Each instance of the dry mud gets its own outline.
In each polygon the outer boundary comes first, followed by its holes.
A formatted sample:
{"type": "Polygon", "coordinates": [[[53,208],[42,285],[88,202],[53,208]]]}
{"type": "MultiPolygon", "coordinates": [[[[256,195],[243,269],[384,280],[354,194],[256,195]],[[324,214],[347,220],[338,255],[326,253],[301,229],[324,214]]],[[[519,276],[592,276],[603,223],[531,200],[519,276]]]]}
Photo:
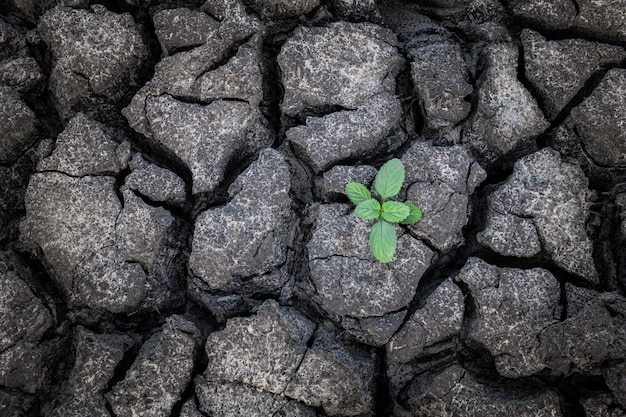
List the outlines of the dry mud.
{"type": "Polygon", "coordinates": [[[448,416],[625,417],[626,413],[626,5],[623,0],[380,0],[10,0],[0,3],[0,391],[0,417],[51,416],[153,417],[300,416],[448,416]],[[378,168],[390,158],[401,158],[407,178],[398,198],[420,205],[425,217],[418,224],[397,227],[398,249],[390,264],[377,263],[368,249],[369,222],[356,218],[342,188],[351,180],[371,185],[378,168]]]}

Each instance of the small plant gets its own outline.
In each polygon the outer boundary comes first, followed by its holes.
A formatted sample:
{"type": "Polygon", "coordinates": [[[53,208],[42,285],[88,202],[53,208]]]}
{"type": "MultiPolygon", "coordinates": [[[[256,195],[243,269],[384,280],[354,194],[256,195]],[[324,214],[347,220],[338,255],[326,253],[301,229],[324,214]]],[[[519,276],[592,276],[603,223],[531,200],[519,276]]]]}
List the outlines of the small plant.
{"type": "Polygon", "coordinates": [[[380,197],[380,200],[373,198],[370,192],[363,184],[356,182],[351,182],[345,185],[345,193],[356,206],[354,213],[357,217],[367,220],[377,220],[370,230],[369,242],[372,253],[378,261],[385,263],[389,262],[395,254],[397,243],[397,239],[394,227],[391,223],[410,224],[418,222],[422,217],[422,212],[416,205],[406,202],[389,201],[400,192],[405,176],[405,169],[400,159],[394,158],[384,164],[375,177],[374,188],[380,197]]]}

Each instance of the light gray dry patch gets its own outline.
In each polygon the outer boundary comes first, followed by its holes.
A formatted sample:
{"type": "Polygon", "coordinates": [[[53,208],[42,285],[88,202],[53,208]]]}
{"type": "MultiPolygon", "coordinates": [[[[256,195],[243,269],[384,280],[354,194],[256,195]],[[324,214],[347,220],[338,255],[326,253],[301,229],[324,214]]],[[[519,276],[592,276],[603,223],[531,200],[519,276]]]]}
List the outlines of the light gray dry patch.
{"type": "Polygon", "coordinates": [[[237,383],[207,381],[201,375],[195,379],[195,392],[199,403],[198,410],[203,413],[197,416],[209,415],[213,417],[238,417],[242,416],[257,417],[278,417],[282,416],[289,417],[316,417],[317,415],[313,409],[283,396],[274,394],[249,385],[237,383]]]}
{"type": "Polygon", "coordinates": [[[470,119],[470,124],[463,134],[463,142],[479,153],[487,162],[492,163],[499,158],[520,147],[532,147],[534,139],[542,133],[549,125],[533,97],[530,93],[517,78],[518,56],[518,47],[511,43],[497,43],[486,47],[483,53],[486,68],[483,72],[479,81],[477,104],[477,109],[470,119]]]}
{"type": "Polygon", "coordinates": [[[593,246],[586,232],[585,222],[589,214],[589,206],[586,200],[588,181],[580,167],[562,161],[559,152],[547,148],[516,161],[513,173],[506,182],[488,197],[487,228],[477,236],[481,243],[504,255],[531,256],[538,253],[538,241],[546,255],[550,257],[558,266],[593,283],[598,283],[598,277],[592,256],[593,246]],[[502,231],[496,227],[506,225],[502,231]]]}
{"type": "Polygon", "coordinates": [[[236,101],[217,100],[207,105],[184,103],[168,95],[163,95],[155,98],[149,98],[146,102],[146,114],[155,140],[170,150],[186,164],[192,172],[194,193],[213,191],[222,182],[227,165],[244,145],[247,131],[251,128],[254,120],[250,108],[247,103],[236,101]]]}
{"type": "Polygon", "coordinates": [[[68,125],[65,131],[59,135],[56,148],[52,154],[40,162],[37,173],[32,176],[25,198],[27,215],[20,227],[24,236],[41,247],[53,274],[73,305],[114,312],[129,312],[148,307],[177,305],[182,299],[182,288],[177,276],[182,266],[178,258],[178,252],[183,242],[182,223],[162,207],[148,206],[126,186],[117,189],[115,175],[127,167],[131,152],[127,143],[118,144],[106,132],[106,127],[81,115],[77,115],[68,125]]]}
{"type": "Polygon", "coordinates": [[[285,391],[286,396],[299,400],[312,407],[321,407],[328,416],[346,416],[369,415],[373,412],[374,400],[373,395],[374,391],[375,373],[373,357],[367,351],[344,345],[335,340],[329,333],[320,328],[317,332],[313,344],[307,351],[296,372],[285,391]]]}
{"type": "Polygon", "coordinates": [[[184,390],[191,380],[197,350],[200,344],[200,333],[194,324],[180,316],[169,316],[160,331],[151,336],[142,346],[134,363],[126,373],[125,378],[114,386],[105,396],[116,416],[121,417],[149,416],[153,417],[170,416],[175,403],[179,401],[184,390]]]}
{"type": "Polygon", "coordinates": [[[569,129],[575,131],[582,141],[584,149],[596,163],[602,166],[615,166],[622,167],[626,166],[626,69],[615,68],[608,71],[591,95],[584,100],[582,104],[573,109],[565,123],[569,129]]]}
{"type": "Polygon", "coordinates": [[[249,318],[233,318],[228,320],[224,330],[210,334],[206,344],[208,366],[204,376],[208,380],[218,382],[222,381],[249,385],[274,394],[282,394],[286,388],[306,353],[308,340],[312,337],[316,327],[314,323],[304,317],[294,309],[279,306],[275,301],[267,301],[261,306],[256,314],[249,318]]]}
{"type": "Polygon", "coordinates": [[[0,164],[9,164],[15,162],[23,153],[28,146],[32,144],[34,138],[31,137],[35,130],[35,122],[36,118],[35,114],[20,97],[18,93],[12,88],[0,86],[0,102],[4,104],[0,108],[0,151],[0,164]]]}
{"type": "Polygon", "coordinates": [[[386,346],[388,361],[407,363],[417,357],[434,354],[450,346],[440,344],[459,332],[463,323],[464,307],[464,297],[460,289],[449,279],[438,286],[436,290],[426,299],[424,307],[415,311],[404,325],[389,341],[386,346]]]}
{"type": "MultiPolygon", "coordinates": [[[[198,36],[202,43],[192,49],[164,57],[156,66],[153,78],[139,90],[130,103],[122,112],[132,128],[163,146],[190,169],[193,181],[192,190],[194,194],[212,192],[222,181],[228,164],[255,155],[259,150],[272,144],[273,137],[259,108],[262,95],[261,55],[262,37],[256,31],[260,29],[258,23],[240,27],[234,27],[234,16],[221,20],[217,26],[205,33],[203,29],[195,26],[200,14],[204,14],[203,20],[214,19],[201,12],[190,12],[183,9],[161,11],[166,15],[158,18],[165,49],[172,47],[169,42],[190,31],[199,31],[198,36]],[[162,20],[170,14],[177,17],[173,23],[162,20]]],[[[228,7],[218,1],[211,7],[228,7]]]]}
{"type": "Polygon", "coordinates": [[[20,94],[22,94],[33,91],[40,91],[43,87],[43,83],[45,78],[36,60],[30,56],[21,56],[5,60],[0,62],[0,84],[12,88],[20,94]]]}
{"type": "Polygon", "coordinates": [[[549,41],[539,33],[528,29],[524,29],[521,36],[524,49],[524,58],[525,76],[533,85],[540,95],[549,118],[553,120],[573,98],[595,72],[609,65],[616,65],[626,57],[626,50],[618,46],[586,41],[581,39],[569,39],[554,41],[549,41]]]}
{"type": "MultiPolygon", "coordinates": [[[[286,132],[287,139],[294,145],[297,154],[307,162],[317,172],[325,170],[340,160],[361,155],[373,150],[379,144],[396,131],[401,117],[400,101],[395,96],[395,75],[399,72],[401,59],[395,47],[397,38],[390,30],[368,23],[355,24],[335,21],[326,27],[297,28],[292,36],[285,42],[277,59],[280,67],[285,93],[280,108],[286,116],[296,116],[304,111],[311,110],[340,109],[333,113],[320,117],[308,117],[305,125],[293,127],[286,132]]],[[[387,143],[387,147],[398,147],[397,143],[387,143]]]]}
{"type": "MultiPolygon", "coordinates": [[[[288,399],[298,400],[311,407],[323,407],[327,415],[358,415],[372,410],[373,360],[364,352],[342,345],[324,331],[316,330],[316,325],[303,316],[295,309],[278,305],[275,301],[266,301],[254,316],[247,318],[235,318],[228,320],[225,329],[211,334],[207,340],[206,349],[209,362],[205,374],[196,380],[196,395],[200,401],[200,411],[230,416],[239,411],[249,409],[251,401],[258,401],[264,410],[276,410],[288,406],[300,409],[288,399]],[[238,393],[237,401],[221,404],[216,400],[231,393],[238,393]],[[314,340],[310,348],[308,344],[314,336],[314,340]]],[[[252,415],[272,415],[256,413],[252,415]]]]}
{"type": "Polygon", "coordinates": [[[277,293],[289,278],[285,268],[295,227],[290,195],[291,181],[289,168],[283,155],[274,149],[268,148],[260,153],[259,157],[229,188],[230,202],[223,206],[207,210],[199,215],[196,221],[189,264],[189,270],[192,276],[190,284],[205,292],[218,292],[243,296],[258,293],[277,293]]]}
{"type": "Polygon", "coordinates": [[[496,369],[501,375],[512,378],[531,375],[543,369],[545,365],[538,351],[538,336],[545,328],[553,324],[559,317],[560,285],[554,276],[547,271],[539,268],[525,270],[509,268],[498,268],[477,258],[470,258],[459,274],[457,280],[466,284],[476,305],[476,312],[468,331],[468,337],[486,347],[495,358],[496,369]]]}
{"type": "Polygon", "coordinates": [[[150,200],[160,202],[168,202],[181,205],[186,202],[186,194],[185,183],[179,176],[168,170],[145,160],[140,153],[136,153],[129,162],[129,166],[132,171],[126,178],[125,185],[131,190],[137,191],[141,195],[149,198],[150,200]]]}
{"type": "Polygon", "coordinates": [[[16,267],[13,259],[14,255],[9,252],[2,252],[0,257],[0,385],[6,388],[20,390],[25,393],[33,394],[42,388],[50,366],[45,361],[49,343],[43,340],[44,336],[55,324],[55,317],[49,307],[33,293],[27,282],[29,271],[24,268],[16,267]]]}
{"type": "Polygon", "coordinates": [[[123,334],[97,334],[79,325],[75,330],[74,343],[76,353],[72,369],[61,394],[55,402],[55,406],[47,416],[52,417],[76,417],[88,415],[96,417],[110,417],[105,398],[102,394],[108,387],[109,382],[113,376],[116,368],[126,352],[134,345],[135,341],[131,336],[123,334]]]}
{"type": "Polygon", "coordinates": [[[412,299],[420,279],[429,266],[435,255],[426,245],[407,234],[402,235],[398,240],[397,254],[389,264],[383,264],[375,260],[369,246],[368,239],[371,222],[360,219],[352,214],[350,206],[342,204],[324,204],[319,206],[316,222],[310,240],[307,245],[309,261],[311,298],[331,317],[364,342],[378,346],[384,344],[401,323],[401,319],[388,317],[406,308],[412,299]]]}
{"type": "Polygon", "coordinates": [[[486,173],[479,164],[474,161],[466,147],[459,145],[448,147],[437,147],[424,142],[418,142],[409,149],[401,158],[405,166],[406,201],[416,204],[422,211],[424,216],[420,222],[408,227],[411,231],[441,251],[448,251],[464,242],[462,230],[469,220],[470,212],[469,198],[476,188],[486,177],[486,173]]]}
{"type": "Polygon", "coordinates": [[[626,412],[618,408],[618,406],[610,394],[601,393],[596,395],[584,398],[579,401],[584,411],[586,417],[622,417],[626,416],[626,412]]]}
{"type": "Polygon", "coordinates": [[[112,110],[101,102],[103,98],[112,103],[117,103],[123,97],[128,85],[133,85],[137,80],[139,68],[148,55],[147,47],[130,13],[114,14],[101,5],[93,5],[90,10],[76,9],[60,6],[49,10],[40,19],[37,30],[52,52],[53,58],[53,67],[50,76],[50,88],[54,98],[56,107],[62,118],[68,119],[78,111],[96,112],[112,110]]]}
{"type": "Polygon", "coordinates": [[[435,417],[448,416],[481,417],[487,416],[498,417],[508,417],[512,415],[523,417],[561,417],[559,396],[556,392],[549,390],[521,390],[504,388],[500,386],[496,388],[480,383],[458,364],[454,364],[441,371],[418,375],[411,383],[401,398],[401,404],[415,417],[435,417]]]}
{"type": "Polygon", "coordinates": [[[549,30],[560,29],[571,29],[615,42],[624,42],[626,38],[626,6],[622,0],[513,0],[510,5],[514,14],[538,23],[549,30]]]}
{"type": "Polygon", "coordinates": [[[464,99],[474,91],[472,85],[467,82],[469,74],[459,45],[443,39],[439,42],[426,42],[412,47],[409,52],[413,59],[411,63],[411,75],[416,90],[420,98],[429,128],[438,129],[451,128],[468,116],[472,105],[464,99]]]}
{"type": "MultiPolygon", "coordinates": [[[[546,366],[560,374],[568,375],[574,372],[580,372],[588,374],[598,374],[611,367],[607,364],[626,361],[626,328],[624,324],[626,317],[626,298],[616,293],[601,293],[587,303],[585,307],[563,321],[552,325],[544,329],[539,335],[538,340],[541,348],[537,353],[546,366]]],[[[615,395],[622,396],[624,391],[619,386],[615,391],[615,395]]],[[[607,382],[612,386],[616,376],[609,376],[607,382]]]]}
{"type": "Polygon", "coordinates": [[[286,133],[286,139],[292,143],[297,154],[301,156],[316,172],[324,171],[337,161],[360,156],[375,148],[398,124],[401,118],[402,110],[399,102],[396,97],[388,93],[382,93],[363,100],[358,109],[338,111],[322,117],[307,117],[305,125],[290,128],[286,133]]]}
{"type": "Polygon", "coordinates": [[[162,10],[154,14],[153,20],[156,34],[165,56],[174,53],[178,49],[188,47],[201,45],[219,36],[219,22],[207,14],[199,10],[192,10],[185,8],[175,8],[162,10]]]}
{"type": "Polygon", "coordinates": [[[88,117],[83,113],[79,113],[69,121],[65,129],[57,138],[54,153],[39,162],[37,168],[38,172],[53,171],[61,172],[73,177],[80,177],[90,175],[114,175],[127,167],[131,154],[129,142],[118,143],[104,130],[105,126],[88,117]]]}
{"type": "Polygon", "coordinates": [[[350,166],[342,165],[337,165],[325,172],[322,176],[316,178],[315,183],[318,191],[325,202],[329,202],[337,198],[345,197],[345,187],[348,182],[359,182],[370,188],[377,173],[377,169],[369,165],[350,166]]]}
{"type": "Polygon", "coordinates": [[[320,5],[320,0],[252,0],[249,4],[255,12],[262,18],[266,20],[277,20],[297,17],[310,12],[320,5]]]}

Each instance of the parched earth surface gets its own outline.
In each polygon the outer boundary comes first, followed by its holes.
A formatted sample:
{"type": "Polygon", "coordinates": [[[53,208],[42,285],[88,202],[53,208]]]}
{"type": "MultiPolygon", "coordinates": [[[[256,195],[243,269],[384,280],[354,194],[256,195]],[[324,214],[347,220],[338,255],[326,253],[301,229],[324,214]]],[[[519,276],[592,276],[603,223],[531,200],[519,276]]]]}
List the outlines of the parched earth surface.
{"type": "Polygon", "coordinates": [[[0,6],[0,417],[99,417],[364,416],[429,417],[626,417],[626,3],[622,0],[205,0],[4,0],[0,6]],[[377,263],[367,245],[370,222],[356,218],[342,188],[351,180],[371,186],[378,168],[390,158],[402,159],[407,179],[398,199],[420,205],[425,216],[418,224],[396,227],[399,248],[390,264],[377,263]]]}

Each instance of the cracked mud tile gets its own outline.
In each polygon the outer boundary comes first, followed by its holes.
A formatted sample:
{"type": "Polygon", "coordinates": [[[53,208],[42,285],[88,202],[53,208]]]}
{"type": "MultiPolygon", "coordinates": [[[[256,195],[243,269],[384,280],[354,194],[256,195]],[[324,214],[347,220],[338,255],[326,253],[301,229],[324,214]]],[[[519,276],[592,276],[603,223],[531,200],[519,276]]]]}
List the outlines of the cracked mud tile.
{"type": "Polygon", "coordinates": [[[52,268],[53,277],[62,285],[70,304],[114,312],[129,312],[148,307],[151,303],[162,307],[180,304],[183,288],[176,277],[182,266],[175,258],[184,238],[180,232],[182,224],[164,208],[148,206],[123,185],[118,195],[115,176],[127,167],[131,154],[127,143],[119,144],[106,134],[106,127],[79,114],[68,125],[65,131],[59,135],[56,150],[39,164],[40,171],[32,176],[25,198],[27,215],[20,227],[24,236],[40,246],[52,268]]]}
{"type": "Polygon", "coordinates": [[[51,9],[39,20],[37,30],[50,49],[53,57],[53,66],[50,76],[50,86],[57,110],[63,119],[69,119],[78,111],[83,111],[101,118],[113,117],[109,104],[119,104],[126,94],[127,88],[133,86],[138,80],[138,73],[143,61],[148,57],[148,51],[140,32],[130,14],[117,14],[111,12],[101,5],[94,5],[89,11],[60,6],[51,9]],[[101,103],[103,97],[107,103],[101,103]]]}
{"type": "Polygon", "coordinates": [[[558,152],[547,148],[516,161],[512,175],[494,192],[488,198],[487,228],[478,235],[479,241],[502,255],[532,256],[537,253],[537,238],[541,244],[542,251],[559,266],[569,272],[581,277],[592,284],[597,283],[599,279],[592,256],[593,248],[585,228],[585,222],[589,215],[589,205],[586,200],[588,181],[580,167],[563,161],[558,152]],[[504,231],[510,232],[509,236],[502,235],[504,231]],[[504,224],[505,228],[495,228],[504,224]]]}
{"type": "Polygon", "coordinates": [[[352,215],[350,206],[343,204],[321,204],[319,208],[311,238],[307,245],[311,286],[310,290],[312,299],[328,314],[348,331],[366,343],[378,346],[383,345],[400,325],[405,309],[412,300],[420,279],[435,257],[435,253],[420,241],[405,233],[399,237],[397,253],[392,262],[387,265],[377,262],[371,253],[368,241],[370,223],[352,215]]]}

